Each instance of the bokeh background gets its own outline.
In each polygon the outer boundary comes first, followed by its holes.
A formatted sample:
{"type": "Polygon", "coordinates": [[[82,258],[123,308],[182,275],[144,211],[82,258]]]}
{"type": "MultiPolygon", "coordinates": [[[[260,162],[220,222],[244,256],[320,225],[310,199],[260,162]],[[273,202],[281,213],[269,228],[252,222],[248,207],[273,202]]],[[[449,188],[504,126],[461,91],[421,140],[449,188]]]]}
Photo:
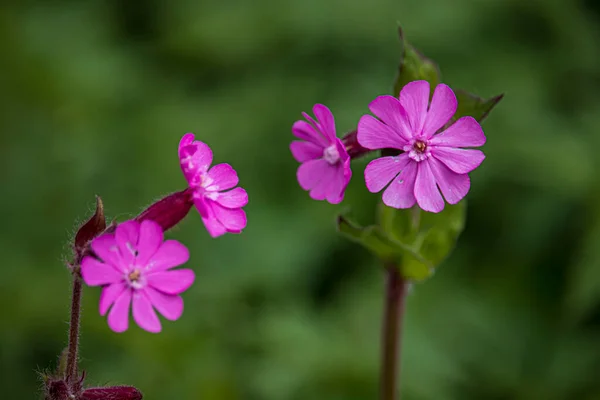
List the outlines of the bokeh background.
{"type": "Polygon", "coordinates": [[[359,1],[337,0],[108,1],[26,0],[3,3],[0,13],[0,257],[0,398],[5,399],[38,399],[40,384],[35,371],[53,367],[66,341],[70,288],[69,275],[63,263],[73,231],[92,211],[96,194],[103,196],[108,216],[126,220],[157,198],[185,187],[176,154],[179,138],[190,130],[213,147],[216,161],[232,163],[250,195],[246,232],[211,240],[195,212],[169,234],[189,246],[197,281],[184,295],[186,310],[179,322],[164,322],[162,334],[154,335],[133,326],[124,335],[111,332],[97,310],[99,288],[85,288],[81,356],[90,384],[132,384],[142,389],[146,399],[263,400],[359,400],[376,399],[383,275],[375,260],[365,251],[335,234],[335,214],[350,207],[363,224],[372,221],[378,196],[368,194],[361,176],[368,159],[355,162],[346,201],[338,206],[312,201],[295,181],[296,164],[288,151],[291,124],[319,101],[334,111],[340,134],[353,128],[373,97],[390,91],[399,56],[396,26],[401,23],[409,40],[441,65],[444,81],[487,98],[505,92],[505,98],[485,122],[487,160],[473,173],[466,228],[455,251],[429,282],[415,286],[409,300],[404,343],[402,389],[405,399],[543,399],[600,399],[600,177],[597,153],[600,143],[600,6],[597,1],[499,0],[359,1]]]}

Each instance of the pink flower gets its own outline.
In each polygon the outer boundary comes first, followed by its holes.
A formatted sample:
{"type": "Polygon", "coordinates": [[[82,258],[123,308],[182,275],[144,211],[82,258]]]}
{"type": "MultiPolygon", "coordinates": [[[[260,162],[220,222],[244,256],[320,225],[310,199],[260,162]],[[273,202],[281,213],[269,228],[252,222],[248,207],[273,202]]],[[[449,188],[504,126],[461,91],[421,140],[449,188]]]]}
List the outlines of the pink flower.
{"type": "Polygon", "coordinates": [[[381,157],[370,162],[365,169],[365,179],[368,190],[373,193],[380,191],[389,184],[383,195],[383,202],[388,206],[396,208],[410,208],[416,203],[424,210],[432,212],[440,212],[445,206],[440,190],[448,203],[456,204],[466,195],[470,187],[470,180],[467,174],[479,166],[485,157],[482,151],[462,148],[482,146],[487,140],[479,123],[472,117],[462,117],[444,131],[436,134],[450,120],[457,110],[457,100],[451,88],[443,84],[437,85],[430,106],[429,101],[430,87],[428,81],[414,81],[404,86],[398,99],[391,96],[378,96],[368,107],[379,119],[366,115],[361,118],[358,127],[358,140],[361,145],[370,149],[394,148],[405,152],[397,156],[381,157]]]}
{"type": "Polygon", "coordinates": [[[199,212],[210,235],[216,237],[228,233],[241,233],[247,223],[246,214],[242,209],[248,202],[248,195],[244,189],[240,187],[234,188],[239,181],[236,171],[228,164],[218,164],[209,169],[213,158],[212,152],[209,146],[200,141],[194,141],[194,133],[186,133],[179,143],[179,155],[182,171],[190,187],[193,191],[193,198],[195,206],[199,212]],[[222,192],[229,189],[233,190],[222,192]]]}
{"type": "Polygon", "coordinates": [[[292,128],[293,135],[304,141],[293,141],[290,146],[292,154],[297,161],[301,163],[297,171],[297,178],[302,189],[309,191],[310,197],[316,200],[326,200],[332,204],[340,203],[343,199],[345,190],[351,178],[350,159],[348,153],[341,140],[336,137],[335,121],[331,111],[324,105],[316,104],[313,109],[316,121],[304,112],[303,116],[308,122],[301,120],[295,122],[292,128]]]}
{"type": "Polygon", "coordinates": [[[110,308],[108,315],[108,325],[114,332],[122,332],[128,329],[130,304],[132,307],[134,320],[140,327],[150,332],[161,332],[161,324],[156,314],[155,309],[168,320],[177,320],[183,313],[183,301],[179,294],[189,288],[195,279],[194,271],[187,269],[171,270],[171,268],[184,264],[190,258],[187,248],[175,240],[163,241],[163,233],[157,222],[146,220],[140,223],[133,221],[127,221],[117,226],[114,234],[104,234],[91,241],[91,247],[96,257],[88,256],[84,257],[81,264],[81,275],[88,286],[103,286],[99,307],[101,315],[105,315],[110,308]]]}

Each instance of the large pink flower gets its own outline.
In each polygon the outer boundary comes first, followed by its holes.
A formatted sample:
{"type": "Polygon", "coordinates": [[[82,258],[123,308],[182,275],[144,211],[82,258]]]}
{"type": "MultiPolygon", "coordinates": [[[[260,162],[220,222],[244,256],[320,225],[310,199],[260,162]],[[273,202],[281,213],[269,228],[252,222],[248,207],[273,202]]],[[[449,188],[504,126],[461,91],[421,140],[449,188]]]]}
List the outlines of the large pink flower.
{"type": "Polygon", "coordinates": [[[155,309],[168,320],[177,320],[183,313],[183,301],[179,294],[188,289],[195,280],[194,272],[189,269],[172,270],[172,268],[184,264],[190,258],[187,248],[175,240],[163,241],[163,233],[157,222],[146,220],[140,223],[133,221],[127,221],[117,226],[114,234],[105,234],[94,239],[90,244],[95,256],[84,256],[81,265],[81,274],[86,284],[92,286],[103,286],[99,307],[101,315],[105,315],[110,308],[108,316],[108,325],[114,332],[122,332],[128,329],[130,305],[132,307],[134,320],[142,328],[151,332],[160,332],[161,324],[156,314],[155,309]]]}
{"type": "Polygon", "coordinates": [[[457,109],[457,99],[450,87],[441,83],[436,88],[430,105],[429,103],[430,87],[428,81],[414,81],[404,86],[398,99],[392,96],[379,96],[368,107],[378,118],[368,115],[362,116],[358,126],[358,140],[361,145],[369,149],[379,149],[390,148],[404,151],[401,155],[383,157],[370,161],[365,170],[365,179],[368,190],[374,193],[380,191],[389,184],[382,197],[385,205],[396,208],[410,208],[416,203],[424,210],[432,212],[440,212],[445,207],[441,192],[449,204],[456,204],[466,195],[470,187],[470,180],[467,174],[479,166],[485,157],[482,151],[463,148],[481,146],[487,141],[479,123],[474,118],[467,116],[459,119],[444,131],[437,133],[450,121],[457,109]]]}
{"type": "Polygon", "coordinates": [[[290,146],[292,154],[297,161],[301,163],[297,171],[297,178],[300,185],[303,189],[309,191],[310,197],[316,200],[326,200],[332,204],[340,203],[343,199],[345,190],[351,178],[350,158],[341,140],[336,137],[336,132],[334,118],[330,110],[324,105],[316,104],[313,108],[316,121],[304,112],[303,116],[308,122],[301,120],[295,122],[292,128],[292,134],[303,141],[293,141],[290,146]]]}
{"type": "Polygon", "coordinates": [[[181,140],[179,146],[179,155],[181,167],[184,175],[193,191],[194,203],[210,235],[216,237],[228,233],[241,233],[247,223],[246,214],[242,209],[248,202],[247,192],[241,187],[234,188],[239,181],[236,171],[228,164],[218,164],[209,169],[213,158],[212,152],[209,146],[200,141],[194,141],[194,133],[187,133],[181,140]]]}

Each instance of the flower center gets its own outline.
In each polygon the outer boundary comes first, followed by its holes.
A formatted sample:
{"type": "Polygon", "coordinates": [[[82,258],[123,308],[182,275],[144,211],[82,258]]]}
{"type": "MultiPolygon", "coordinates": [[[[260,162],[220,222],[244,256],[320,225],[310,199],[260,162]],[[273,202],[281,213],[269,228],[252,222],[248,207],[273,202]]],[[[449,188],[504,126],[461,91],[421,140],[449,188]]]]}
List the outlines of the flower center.
{"type": "Polygon", "coordinates": [[[408,153],[409,157],[414,160],[418,162],[422,161],[430,157],[430,151],[428,147],[428,144],[426,140],[418,139],[413,139],[408,145],[404,146],[403,150],[408,153]]]}
{"type": "Polygon", "coordinates": [[[426,143],[420,140],[416,140],[413,146],[413,147],[415,150],[421,153],[422,153],[425,151],[427,147],[426,143]]]}
{"type": "Polygon", "coordinates": [[[144,285],[144,280],[142,274],[140,270],[136,268],[131,272],[127,275],[127,280],[129,284],[129,286],[135,289],[141,289],[144,285]]]}
{"type": "Polygon", "coordinates": [[[340,158],[339,153],[337,149],[335,144],[333,144],[324,149],[323,153],[323,157],[328,163],[332,165],[337,163],[338,162],[340,158]]]}

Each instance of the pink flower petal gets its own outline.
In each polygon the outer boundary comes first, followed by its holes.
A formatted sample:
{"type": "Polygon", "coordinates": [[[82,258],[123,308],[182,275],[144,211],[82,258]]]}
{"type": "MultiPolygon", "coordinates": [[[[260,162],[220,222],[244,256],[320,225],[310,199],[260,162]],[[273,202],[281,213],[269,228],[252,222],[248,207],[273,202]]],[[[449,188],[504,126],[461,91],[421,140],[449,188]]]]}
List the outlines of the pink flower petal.
{"type": "Polygon", "coordinates": [[[466,196],[470,188],[470,180],[468,174],[458,174],[452,171],[443,164],[434,158],[431,158],[427,160],[431,168],[436,181],[447,202],[451,204],[456,204],[466,196]]]}
{"type": "Polygon", "coordinates": [[[150,301],[142,290],[133,294],[133,317],[136,323],[143,329],[149,332],[156,333],[161,332],[161,324],[154,310],[150,301]]]}
{"type": "Polygon", "coordinates": [[[327,168],[323,170],[318,182],[315,186],[309,193],[310,197],[316,200],[325,200],[329,194],[333,192],[333,198],[340,192],[336,192],[336,175],[338,175],[338,171],[335,165],[330,165],[328,164],[327,168]]]}
{"type": "MultiPolygon", "coordinates": [[[[343,163],[344,163],[351,158],[350,157],[342,140],[336,137],[335,142],[336,148],[338,152],[340,159],[343,163]]],[[[349,169],[349,164],[348,167],[349,169]]]]}
{"type": "Polygon", "coordinates": [[[87,256],[83,258],[81,265],[81,273],[83,279],[87,285],[92,286],[104,285],[118,282],[123,279],[123,274],[119,272],[113,267],[101,262],[90,256],[87,256]]]}
{"type": "Polygon", "coordinates": [[[328,146],[329,143],[325,136],[316,130],[317,128],[313,126],[309,123],[303,120],[299,120],[294,123],[292,127],[292,131],[293,135],[300,139],[313,143],[320,146],[324,148],[328,146]]]}
{"type": "Polygon", "coordinates": [[[334,142],[336,139],[336,134],[335,121],[333,115],[329,109],[329,108],[321,104],[315,104],[313,108],[313,112],[318,121],[318,126],[330,143],[334,142]]]}
{"type": "Polygon", "coordinates": [[[110,307],[123,292],[127,290],[127,286],[125,282],[121,280],[121,282],[105,286],[102,290],[99,303],[99,309],[100,315],[104,316],[110,307]]]}
{"type": "Polygon", "coordinates": [[[137,253],[136,264],[139,266],[144,266],[156,252],[158,250],[164,239],[163,231],[159,224],[151,220],[143,220],[140,225],[140,230],[137,248],[137,253]]]}
{"type": "Polygon", "coordinates": [[[418,204],[423,210],[436,213],[442,211],[444,207],[444,201],[437,187],[435,179],[428,162],[424,161],[418,163],[418,169],[415,184],[415,190],[414,194],[418,204]]]}
{"type": "Polygon", "coordinates": [[[180,164],[185,177],[190,183],[195,181],[201,173],[206,172],[212,162],[213,156],[210,147],[206,144],[200,141],[193,141],[195,135],[188,133],[181,139],[179,147],[179,154],[180,164]]]}
{"type": "Polygon", "coordinates": [[[470,172],[479,166],[485,158],[484,153],[479,150],[453,148],[449,147],[431,147],[431,152],[433,156],[442,162],[453,171],[459,174],[464,174],[470,172]]]}
{"type": "Polygon", "coordinates": [[[139,222],[132,220],[121,223],[117,226],[115,234],[115,239],[120,251],[121,258],[124,265],[133,265],[136,254],[138,241],[139,237],[139,222]]]}
{"type": "Polygon", "coordinates": [[[194,204],[197,210],[202,217],[203,218],[207,218],[211,215],[212,211],[209,208],[209,204],[208,206],[207,201],[210,199],[204,197],[204,193],[200,193],[199,196],[194,199],[194,204]]]}
{"type": "Polygon", "coordinates": [[[116,332],[123,332],[128,329],[129,311],[131,301],[132,297],[132,291],[133,290],[129,289],[122,292],[118,297],[114,303],[108,315],[108,324],[111,329],[116,332]]]}
{"type": "Polygon", "coordinates": [[[194,283],[195,275],[191,269],[180,269],[178,270],[151,272],[147,275],[147,283],[155,289],[170,295],[177,295],[188,289],[194,283]]]}
{"type": "Polygon", "coordinates": [[[319,160],[312,160],[302,164],[298,169],[297,175],[300,186],[305,190],[310,190],[309,196],[315,200],[323,200],[327,199],[331,204],[337,204],[343,197],[343,190],[349,181],[351,174],[349,163],[345,164],[340,169],[340,164],[334,165],[329,164],[326,160],[321,159],[319,160]]]}
{"type": "Polygon", "coordinates": [[[383,96],[379,96],[369,104],[369,108],[373,114],[374,114],[383,122],[393,128],[404,140],[409,141],[413,136],[407,113],[401,105],[399,99],[389,95],[385,95],[383,96]]]}
{"type": "Polygon", "coordinates": [[[458,147],[479,147],[486,143],[486,138],[480,124],[472,117],[466,116],[459,119],[444,131],[434,136],[430,139],[430,144],[439,146],[458,147]]]}
{"type": "Polygon", "coordinates": [[[167,240],[161,244],[161,245],[154,255],[150,259],[145,270],[154,272],[167,270],[185,263],[189,260],[189,250],[182,244],[175,240],[167,240]]]}
{"type": "Polygon", "coordinates": [[[402,89],[399,96],[401,104],[406,111],[412,128],[413,136],[414,137],[420,136],[422,133],[424,121],[427,114],[430,92],[430,84],[426,81],[422,80],[408,83],[402,89]]]}
{"type": "Polygon", "coordinates": [[[414,194],[415,182],[418,168],[417,163],[412,161],[410,160],[400,173],[392,182],[384,192],[382,198],[384,204],[390,207],[401,209],[410,208],[415,204],[416,200],[414,194]]]}
{"type": "Polygon", "coordinates": [[[242,187],[238,187],[229,191],[220,193],[219,194],[216,200],[221,206],[228,208],[240,208],[245,206],[248,202],[248,196],[246,191],[242,187]]]}
{"type": "Polygon", "coordinates": [[[218,190],[220,191],[230,189],[234,187],[238,184],[239,180],[236,171],[228,164],[218,164],[214,166],[210,169],[207,176],[213,180],[207,188],[207,190],[214,191],[218,190]]]}
{"type": "Polygon", "coordinates": [[[323,156],[324,148],[320,146],[310,142],[293,141],[290,145],[290,149],[294,158],[299,162],[303,162],[314,159],[322,158],[323,156]]]}
{"type": "Polygon", "coordinates": [[[213,216],[209,217],[202,217],[202,220],[207,230],[211,237],[215,238],[224,234],[227,233],[227,229],[213,216]]]}
{"type": "Polygon", "coordinates": [[[156,310],[168,320],[174,321],[180,318],[183,312],[184,307],[183,300],[179,295],[168,295],[156,290],[148,285],[144,290],[150,301],[156,310]]]}
{"type": "Polygon", "coordinates": [[[212,202],[212,207],[214,214],[216,218],[227,230],[229,232],[240,233],[246,226],[247,222],[246,215],[243,209],[239,208],[232,209],[226,208],[222,206],[216,202],[212,202]]]}
{"type": "Polygon", "coordinates": [[[192,133],[186,133],[181,139],[179,145],[179,150],[180,150],[184,147],[193,143],[194,141],[195,135],[192,133]]]}
{"type": "Polygon", "coordinates": [[[358,125],[357,138],[360,145],[368,149],[376,149],[391,148],[402,149],[408,142],[398,133],[391,127],[381,122],[372,116],[370,115],[363,115],[359,121],[358,125]]]}
{"type": "Polygon", "coordinates": [[[300,185],[302,189],[306,190],[310,190],[314,188],[319,182],[330,166],[328,162],[323,159],[319,159],[315,160],[311,160],[301,164],[297,171],[297,178],[300,185]]]}
{"type": "Polygon", "coordinates": [[[349,159],[344,163],[339,163],[335,165],[335,172],[333,176],[328,185],[326,192],[326,200],[331,204],[339,204],[343,200],[346,188],[351,178],[350,161],[349,159]]]}
{"type": "Polygon", "coordinates": [[[95,254],[107,264],[109,264],[115,268],[120,271],[125,271],[122,266],[122,262],[119,250],[117,243],[113,234],[104,234],[94,239],[91,243],[91,247],[95,254]]]}
{"type": "Polygon", "coordinates": [[[366,186],[371,193],[375,193],[380,191],[393,180],[410,161],[410,159],[405,152],[402,155],[396,156],[380,157],[370,162],[365,169],[364,173],[366,186]]]}
{"type": "Polygon", "coordinates": [[[427,139],[429,138],[445,125],[453,116],[456,112],[458,103],[455,95],[451,88],[444,84],[439,84],[435,89],[431,103],[424,122],[423,133],[427,139]]]}

